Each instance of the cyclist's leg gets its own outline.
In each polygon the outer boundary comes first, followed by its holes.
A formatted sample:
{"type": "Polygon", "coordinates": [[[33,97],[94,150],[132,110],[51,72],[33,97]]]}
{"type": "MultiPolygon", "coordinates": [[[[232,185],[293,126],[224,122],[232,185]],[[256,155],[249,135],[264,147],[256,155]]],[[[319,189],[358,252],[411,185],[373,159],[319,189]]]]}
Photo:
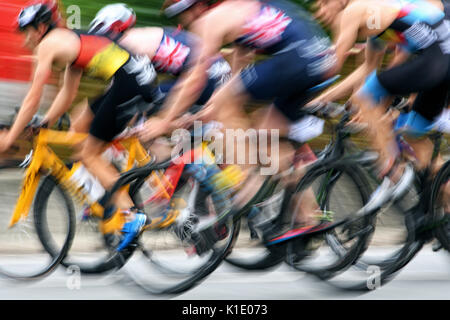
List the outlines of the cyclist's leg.
{"type": "MultiPolygon", "coordinates": [[[[242,107],[250,97],[255,102],[269,102],[279,98],[279,103],[297,102],[297,93],[302,92],[324,80],[323,73],[327,72],[331,66],[329,56],[312,58],[304,56],[298,46],[294,45],[286,50],[256,64],[246,68],[215,92],[208,104],[212,105],[217,120],[223,123],[226,129],[242,129],[246,131],[251,125],[242,107]]],[[[258,190],[257,186],[264,180],[264,176],[252,174],[253,179],[252,183],[245,183],[239,194],[244,196],[236,198],[238,205],[246,203],[258,190]]],[[[271,161],[274,165],[265,173],[274,174],[282,170],[279,166],[280,152],[286,153],[284,149],[272,155],[271,161]]],[[[256,168],[256,164],[244,163],[238,163],[242,170],[249,173],[252,169],[256,168]]],[[[247,145],[238,147],[246,147],[246,159],[254,159],[257,155],[252,155],[247,145]]],[[[286,127],[278,126],[278,130],[287,131],[286,127]]],[[[298,109],[299,104],[292,104],[292,108],[298,109]]],[[[230,159],[226,157],[228,161],[233,160],[237,164],[237,159],[230,159]]]]}
{"type": "Polygon", "coordinates": [[[249,98],[241,79],[240,75],[236,75],[228,82],[222,86],[216,91],[208,102],[206,107],[202,114],[205,115],[205,109],[208,115],[205,117],[209,120],[214,120],[222,123],[223,127],[222,132],[223,150],[218,150],[224,165],[235,165],[239,167],[243,177],[250,179],[245,184],[241,184],[241,188],[234,198],[234,203],[236,207],[240,207],[246,203],[250,198],[254,196],[263,180],[257,175],[250,174],[256,167],[257,163],[250,163],[249,159],[255,159],[254,149],[247,143],[246,139],[240,139],[242,135],[246,134],[251,126],[251,122],[243,107],[249,98]],[[245,188],[252,184],[254,189],[245,188]]]}
{"type": "MultiPolygon", "coordinates": [[[[117,170],[107,161],[103,159],[102,154],[106,145],[125,128],[126,122],[123,121],[122,112],[130,113],[129,110],[122,110],[125,105],[127,109],[135,106],[125,103],[138,96],[142,96],[146,101],[150,101],[153,94],[156,98],[160,91],[152,83],[154,79],[146,74],[143,76],[127,63],[124,67],[120,68],[115,74],[113,84],[104,97],[100,98],[99,106],[94,103],[93,106],[97,106],[94,111],[95,115],[89,131],[89,137],[83,146],[81,154],[83,163],[92,174],[97,177],[106,190],[110,190],[112,185],[117,181],[119,174],[117,170]],[[145,83],[139,81],[145,79],[145,83]]],[[[118,249],[120,250],[134,239],[145,222],[145,215],[141,214],[134,214],[133,210],[128,210],[134,205],[127,192],[123,192],[116,195],[114,202],[119,209],[115,211],[113,210],[105,210],[103,217],[103,230],[118,231],[122,231],[126,234],[118,249]],[[131,213],[126,216],[130,219],[129,223],[124,223],[123,219],[118,219],[126,212],[131,213]],[[113,226],[109,230],[107,226],[109,222],[113,226]]],[[[147,72],[147,69],[141,72],[147,72]]]]}
{"type": "MultiPolygon", "coordinates": [[[[260,129],[272,130],[274,129],[279,130],[280,137],[288,137],[290,124],[299,118],[294,116],[291,121],[288,118],[280,109],[286,109],[282,107],[278,108],[274,105],[267,110],[264,118],[259,124],[257,128],[260,129]]],[[[304,191],[301,196],[300,204],[296,207],[297,211],[297,223],[300,225],[313,225],[315,222],[314,216],[320,208],[317,202],[312,188],[311,188],[304,191]]],[[[291,168],[294,161],[294,157],[296,152],[290,142],[280,139],[279,144],[278,161],[279,171],[282,172],[291,168]]],[[[295,187],[305,173],[305,165],[309,164],[312,159],[305,159],[305,161],[298,161],[294,171],[283,177],[282,182],[286,187],[295,187]]],[[[272,159],[274,158],[269,152],[273,149],[269,146],[267,151],[269,154],[266,158],[272,159]]],[[[298,105],[302,105],[302,99],[298,99],[298,105]]],[[[290,114],[289,110],[289,106],[284,113],[290,114]]],[[[309,152],[308,148],[302,148],[305,152],[309,152]]],[[[260,153],[263,151],[259,149],[260,153]]]]}
{"type": "MultiPolygon", "coordinates": [[[[95,172],[99,181],[106,190],[110,190],[119,178],[119,173],[111,163],[102,157],[102,155],[109,145],[109,143],[99,139],[92,135],[89,135],[83,145],[81,156],[82,162],[90,172],[95,172]]],[[[119,193],[119,195],[115,195],[114,203],[119,208],[128,208],[133,207],[133,203],[125,191],[124,193],[119,193]]]]}
{"type": "Polygon", "coordinates": [[[81,132],[85,132],[86,134],[89,130],[91,123],[94,118],[94,114],[91,109],[86,102],[86,105],[84,109],[75,117],[71,124],[70,131],[81,132]]]}
{"type": "MultiPolygon", "coordinates": [[[[302,118],[303,114],[300,107],[307,101],[308,97],[305,93],[306,89],[314,86],[321,82],[326,78],[320,73],[311,73],[309,67],[312,60],[302,59],[298,59],[296,49],[278,56],[274,63],[269,65],[279,70],[285,70],[287,69],[291,72],[278,72],[282,77],[277,77],[273,76],[275,70],[268,68],[269,73],[265,74],[260,71],[259,74],[264,74],[266,77],[275,78],[276,83],[270,83],[271,86],[275,86],[276,90],[274,98],[274,104],[268,111],[264,121],[258,124],[258,129],[264,129],[268,131],[275,129],[278,131],[279,137],[288,137],[290,130],[290,126],[297,121],[302,118]]],[[[274,147],[268,142],[269,149],[265,152],[270,156],[266,157],[272,161],[271,166],[277,169],[275,173],[284,172],[290,168],[294,161],[295,150],[290,143],[282,139],[275,141],[269,141],[278,143],[278,153],[273,155],[274,147]]],[[[315,220],[313,216],[319,208],[312,190],[306,190],[302,195],[302,200],[298,208],[298,213],[297,220],[299,224],[306,225],[314,224],[315,220]]],[[[285,177],[284,182],[287,186],[293,187],[301,178],[304,172],[303,166],[298,166],[294,172],[285,177]]],[[[259,150],[260,153],[265,151],[259,150]]]]}
{"type": "MultiPolygon", "coordinates": [[[[116,119],[117,115],[115,106],[118,102],[117,94],[123,93],[114,86],[105,95],[92,104],[91,108],[91,112],[95,114],[90,127],[88,138],[83,143],[80,155],[83,165],[100,180],[99,181],[106,190],[110,190],[119,177],[119,173],[115,167],[109,162],[104,159],[102,155],[109,143],[121,130],[116,128],[116,119]]],[[[131,201],[124,193],[117,201],[116,206],[123,208],[128,208],[131,201]],[[125,204],[128,206],[121,206],[125,204]]]]}
{"type": "Polygon", "coordinates": [[[381,72],[377,75],[375,72],[370,75],[363,86],[357,93],[352,96],[352,102],[355,106],[359,107],[364,120],[368,125],[368,135],[374,147],[380,154],[380,165],[382,169],[382,175],[386,174],[394,162],[397,153],[398,153],[392,128],[392,123],[383,118],[386,108],[389,103],[388,98],[394,95],[403,95],[411,93],[422,92],[432,89],[442,83],[446,77],[449,64],[449,59],[440,50],[437,44],[428,48],[420,55],[412,60],[393,68],[381,72]]]}
{"type": "MultiPolygon", "coordinates": [[[[448,91],[450,88],[450,84],[446,80],[443,84],[431,90],[418,95],[413,104],[412,110],[425,119],[432,123],[447,106],[448,100],[448,91]]],[[[430,165],[434,148],[434,144],[429,138],[411,137],[405,134],[404,137],[414,150],[416,156],[418,160],[417,167],[419,170],[423,170],[430,165]]],[[[450,183],[448,183],[443,185],[441,198],[444,205],[444,209],[446,213],[450,214],[450,183]]],[[[432,164],[431,172],[434,177],[445,162],[441,155],[438,155],[432,164]]]]}
{"type": "MultiPolygon", "coordinates": [[[[450,86],[446,81],[444,83],[430,90],[418,94],[412,106],[412,111],[417,113],[418,115],[431,124],[444,108],[447,104],[448,91],[450,86]]],[[[414,150],[418,161],[417,165],[419,170],[425,169],[430,163],[434,146],[430,139],[418,136],[417,138],[404,134],[405,138],[414,150]]],[[[437,163],[433,171],[437,172],[442,164],[440,160],[441,164],[437,163]]]]}
{"type": "Polygon", "coordinates": [[[71,122],[70,131],[81,132],[87,133],[89,130],[90,125],[94,117],[94,115],[89,106],[88,98],[84,98],[82,102],[79,103],[76,114],[71,114],[71,122]]]}

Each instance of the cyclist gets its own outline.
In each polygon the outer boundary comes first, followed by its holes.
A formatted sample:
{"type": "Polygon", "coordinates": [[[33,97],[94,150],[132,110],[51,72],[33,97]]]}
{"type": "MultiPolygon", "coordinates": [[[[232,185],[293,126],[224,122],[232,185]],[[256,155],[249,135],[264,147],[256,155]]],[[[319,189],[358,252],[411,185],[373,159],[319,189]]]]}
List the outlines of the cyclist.
{"type": "MultiPolygon", "coordinates": [[[[346,6],[341,15],[339,36],[336,40],[337,70],[341,68],[345,60],[345,53],[354,45],[355,41],[368,39],[366,50],[366,63],[353,73],[348,81],[342,84],[338,90],[331,90],[316,99],[311,103],[325,102],[335,98],[337,93],[351,89],[363,79],[363,85],[351,97],[352,104],[358,107],[364,120],[368,125],[368,133],[374,147],[380,154],[380,176],[390,176],[393,181],[406,181],[398,178],[401,171],[396,160],[398,153],[392,128],[392,123],[383,116],[392,96],[418,93],[407,122],[413,125],[406,130],[414,137],[419,137],[426,133],[430,124],[446,105],[447,92],[450,85],[449,25],[444,13],[442,3],[438,1],[397,1],[393,0],[383,1],[354,1],[346,6]],[[395,65],[377,73],[376,69],[383,55],[386,44],[395,44],[402,50],[395,65]]],[[[415,150],[422,150],[428,160],[422,161],[422,165],[428,163],[431,156],[430,140],[423,140],[414,142],[415,150]]]]}
{"type": "MultiPolygon", "coordinates": [[[[167,95],[172,89],[177,90],[191,67],[199,50],[200,43],[198,38],[189,32],[178,29],[155,27],[133,28],[136,22],[136,15],[133,9],[124,4],[119,3],[105,6],[97,14],[90,25],[89,33],[105,35],[115,40],[122,46],[133,53],[142,56],[146,56],[150,59],[158,73],[167,74],[177,79],[160,82],[159,86],[162,92],[167,95]]],[[[195,102],[197,106],[204,105],[216,89],[231,77],[231,67],[219,54],[209,69],[206,83],[197,83],[199,96],[195,102]]],[[[197,111],[198,107],[194,107],[192,111],[197,111]]]]}
{"type": "MultiPolygon", "coordinates": [[[[195,10],[190,10],[196,1],[181,0],[168,2],[166,12],[184,13],[190,20],[190,30],[201,37],[203,45],[195,66],[175,98],[173,104],[163,119],[156,121],[149,120],[146,125],[146,131],[142,134],[143,139],[149,139],[168,131],[170,123],[192,103],[192,97],[195,93],[196,83],[204,80],[212,59],[219,51],[222,46],[229,44],[237,44],[244,48],[256,49],[267,56],[266,60],[262,61],[243,70],[213,94],[203,115],[212,117],[224,124],[225,128],[246,130],[251,125],[242,108],[249,99],[273,102],[273,106],[270,111],[269,123],[264,124],[260,123],[260,128],[278,128],[282,137],[289,134],[290,124],[298,120],[302,115],[298,106],[305,102],[305,91],[331,77],[335,57],[327,37],[308,15],[296,6],[280,1],[235,0],[225,1],[199,16],[195,10]]],[[[237,207],[243,204],[258,190],[257,186],[263,180],[261,176],[249,174],[253,169],[251,165],[240,165],[249,177],[237,197],[237,207]]],[[[293,149],[286,144],[280,144],[280,170],[286,170],[292,161],[293,149]]],[[[311,209],[308,216],[301,215],[299,224],[306,224],[305,234],[315,229],[317,221],[312,222],[311,209]]],[[[318,208],[314,199],[310,199],[311,207],[318,208]]]]}
{"type": "MultiPolygon", "coordinates": [[[[53,103],[45,116],[43,126],[52,125],[70,106],[76,94],[82,75],[111,82],[110,87],[105,94],[92,104],[90,116],[91,124],[88,137],[83,144],[81,152],[81,160],[88,170],[97,177],[106,190],[110,189],[118,177],[118,172],[107,162],[101,156],[110,141],[124,129],[122,124],[116,124],[115,120],[119,112],[118,106],[136,96],[141,95],[148,101],[159,98],[158,91],[154,83],[156,74],[150,62],[136,57],[106,37],[98,36],[55,26],[52,11],[44,2],[31,5],[24,8],[18,17],[18,29],[24,34],[26,46],[34,50],[37,61],[31,86],[14,123],[9,131],[3,132],[0,147],[2,151],[9,148],[37,111],[44,86],[50,77],[53,64],[65,68],[64,81],[53,103]]],[[[129,245],[146,221],[145,213],[110,208],[103,213],[102,228],[106,234],[121,232],[123,236],[118,251],[129,245]]],[[[120,208],[132,208],[133,204],[127,194],[118,196],[116,204],[120,208]]]]}

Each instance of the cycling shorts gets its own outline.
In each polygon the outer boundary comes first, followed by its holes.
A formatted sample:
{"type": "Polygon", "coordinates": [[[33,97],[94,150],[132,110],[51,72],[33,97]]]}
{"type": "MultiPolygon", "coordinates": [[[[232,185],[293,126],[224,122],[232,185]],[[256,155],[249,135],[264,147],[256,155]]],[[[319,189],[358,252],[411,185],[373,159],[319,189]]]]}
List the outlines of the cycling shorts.
{"type": "Polygon", "coordinates": [[[390,96],[399,95],[407,95],[413,93],[419,93],[413,106],[414,110],[430,121],[440,114],[447,102],[447,95],[450,85],[450,55],[443,54],[438,44],[434,44],[401,65],[382,71],[378,73],[374,72],[368,77],[360,91],[360,93],[368,97],[375,103],[379,103],[384,99],[390,96]]]}
{"type": "Polygon", "coordinates": [[[146,102],[151,102],[160,98],[160,92],[155,82],[156,77],[156,73],[151,63],[144,64],[133,57],[115,73],[110,87],[105,94],[96,100],[90,107],[94,115],[91,125],[89,133],[95,137],[106,142],[110,142],[119,134],[124,130],[129,120],[122,116],[123,113],[129,112],[128,108],[132,108],[134,104],[126,103],[140,95],[146,102]]]}
{"type": "MultiPolygon", "coordinates": [[[[197,106],[192,110],[199,111],[199,106],[204,106],[216,89],[219,87],[231,78],[231,68],[228,63],[225,59],[220,59],[213,64],[208,71],[208,79],[206,84],[200,96],[195,103],[197,106]]],[[[160,83],[160,88],[163,93],[166,94],[174,87],[177,82],[177,78],[176,80],[171,79],[160,83]]]]}
{"type": "Polygon", "coordinates": [[[317,85],[327,79],[325,75],[330,69],[334,65],[335,59],[334,53],[327,53],[323,55],[309,56],[302,51],[302,47],[307,47],[304,41],[300,40],[297,44],[293,44],[289,49],[280,51],[267,59],[248,67],[241,72],[240,77],[246,92],[253,100],[264,102],[273,101],[275,107],[283,113],[289,120],[294,121],[300,119],[303,115],[301,108],[308,100],[311,95],[306,93],[308,89],[317,85]]]}

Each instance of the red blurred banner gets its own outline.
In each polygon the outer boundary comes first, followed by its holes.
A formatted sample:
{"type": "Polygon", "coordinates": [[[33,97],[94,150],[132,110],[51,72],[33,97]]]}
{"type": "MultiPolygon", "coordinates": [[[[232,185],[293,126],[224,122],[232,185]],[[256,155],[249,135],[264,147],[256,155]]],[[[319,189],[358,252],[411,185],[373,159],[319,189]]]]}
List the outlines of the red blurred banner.
{"type": "Polygon", "coordinates": [[[0,0],[0,81],[30,81],[32,66],[32,61],[31,52],[27,49],[23,47],[23,36],[16,31],[17,22],[17,18],[22,8],[33,3],[46,3],[50,6],[54,6],[55,10],[54,17],[58,22],[58,26],[64,25],[64,16],[59,12],[63,11],[62,5],[59,0],[0,0]]]}
{"type": "Polygon", "coordinates": [[[0,0],[0,81],[6,81],[10,80],[15,81],[29,81],[30,79],[32,62],[31,56],[31,52],[23,47],[23,36],[17,32],[15,29],[17,18],[20,12],[21,8],[29,2],[29,0],[0,0]]]}

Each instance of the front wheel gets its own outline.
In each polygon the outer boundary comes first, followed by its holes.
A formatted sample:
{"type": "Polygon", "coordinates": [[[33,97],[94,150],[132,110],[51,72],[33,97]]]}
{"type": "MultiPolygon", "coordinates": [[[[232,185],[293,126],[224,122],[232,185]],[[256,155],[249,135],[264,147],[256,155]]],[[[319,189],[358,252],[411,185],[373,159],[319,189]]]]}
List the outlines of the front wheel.
{"type": "Polygon", "coordinates": [[[89,208],[78,204],[74,204],[67,194],[63,200],[58,202],[53,200],[64,190],[51,175],[44,178],[38,190],[36,200],[36,204],[34,212],[39,238],[44,248],[52,257],[56,258],[60,255],[61,247],[54,239],[58,236],[55,232],[47,227],[47,223],[52,212],[65,211],[71,212],[74,237],[70,250],[61,262],[62,265],[67,268],[75,268],[84,274],[98,274],[105,273],[120,268],[133,253],[129,250],[125,250],[121,254],[117,254],[107,243],[107,239],[99,230],[98,225],[101,220],[90,215],[85,211],[89,208]]]}
{"type": "MultiPolygon", "coordinates": [[[[1,247],[4,252],[0,256],[0,274],[9,278],[22,280],[39,279],[55,270],[66,255],[71,246],[75,232],[75,220],[72,202],[65,190],[58,185],[53,177],[49,176],[41,181],[40,188],[34,200],[34,214],[30,214],[11,227],[6,228],[7,219],[2,218],[1,220],[5,227],[1,235],[1,247]],[[41,201],[43,193],[48,192],[49,183],[54,190],[53,196],[45,202],[41,201]],[[49,243],[51,243],[53,250],[51,254],[46,250],[49,243]]],[[[2,202],[2,209],[11,213],[12,209],[8,204],[14,201],[9,194],[15,190],[20,190],[20,180],[23,176],[23,169],[17,168],[2,169],[0,176],[0,185],[3,190],[0,197],[5,197],[2,202]]]]}
{"type": "Polygon", "coordinates": [[[432,190],[431,201],[431,206],[430,210],[433,221],[437,224],[434,233],[441,244],[443,248],[450,252],[450,211],[449,207],[450,199],[450,188],[448,183],[450,178],[450,162],[447,162],[438,173],[434,181],[432,190]]]}
{"type": "Polygon", "coordinates": [[[316,202],[323,219],[329,219],[335,227],[324,233],[298,240],[291,241],[288,245],[287,260],[290,265],[299,270],[313,274],[324,280],[332,277],[337,273],[349,267],[364,251],[374,230],[374,216],[365,216],[351,222],[339,224],[349,218],[367,203],[371,192],[362,169],[357,163],[350,160],[326,161],[315,163],[300,181],[294,194],[289,208],[291,213],[291,228],[294,229],[298,219],[296,212],[300,212],[304,208],[310,207],[312,202],[316,202]]]}

